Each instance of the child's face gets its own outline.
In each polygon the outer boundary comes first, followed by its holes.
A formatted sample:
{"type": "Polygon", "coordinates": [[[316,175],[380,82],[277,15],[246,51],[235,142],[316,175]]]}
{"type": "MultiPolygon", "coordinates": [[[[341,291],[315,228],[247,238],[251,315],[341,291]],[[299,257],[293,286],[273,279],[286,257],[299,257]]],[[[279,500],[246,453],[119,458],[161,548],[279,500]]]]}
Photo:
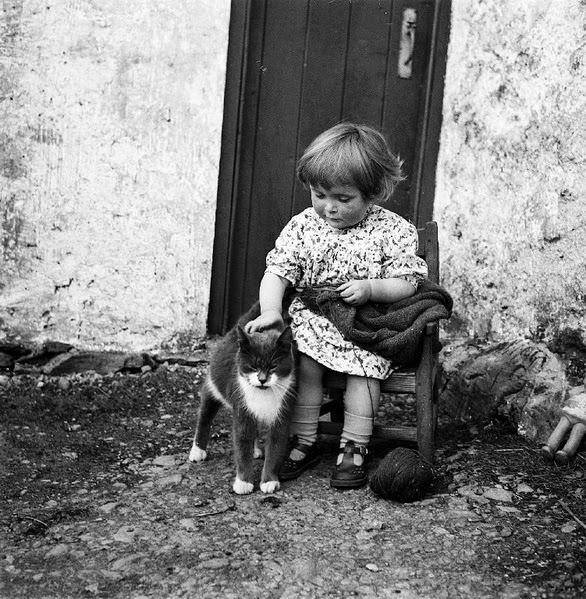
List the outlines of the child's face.
{"type": "Polygon", "coordinates": [[[358,223],[365,217],[369,204],[364,198],[362,193],[355,186],[342,185],[326,189],[320,186],[310,186],[312,205],[317,214],[329,224],[332,228],[339,229],[350,227],[358,223]]]}

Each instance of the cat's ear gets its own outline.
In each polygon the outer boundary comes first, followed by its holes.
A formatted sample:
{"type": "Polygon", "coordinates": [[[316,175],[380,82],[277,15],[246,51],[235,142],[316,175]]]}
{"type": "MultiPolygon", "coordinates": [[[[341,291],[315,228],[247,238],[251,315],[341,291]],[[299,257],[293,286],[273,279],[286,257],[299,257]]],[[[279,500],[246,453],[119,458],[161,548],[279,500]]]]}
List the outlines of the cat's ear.
{"type": "Polygon", "coordinates": [[[286,346],[290,346],[293,340],[291,327],[287,326],[281,333],[278,340],[279,344],[286,346]]]}
{"type": "Polygon", "coordinates": [[[237,330],[238,339],[240,347],[245,347],[249,345],[250,341],[248,336],[244,329],[239,325],[236,330],[237,330]]]}

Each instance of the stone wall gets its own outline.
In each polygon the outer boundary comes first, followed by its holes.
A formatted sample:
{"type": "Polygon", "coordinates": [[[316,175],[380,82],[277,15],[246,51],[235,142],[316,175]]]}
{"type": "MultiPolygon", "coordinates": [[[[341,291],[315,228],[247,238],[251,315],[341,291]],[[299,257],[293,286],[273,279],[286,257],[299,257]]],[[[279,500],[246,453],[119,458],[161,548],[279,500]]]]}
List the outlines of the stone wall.
{"type": "Polygon", "coordinates": [[[454,0],[445,90],[444,112],[434,217],[440,222],[443,284],[452,292],[456,303],[451,333],[492,340],[526,337],[547,341],[563,330],[579,331],[584,342],[586,281],[586,116],[586,3],[582,0],[531,0],[520,2],[505,0],[454,0]]]}
{"type": "Polygon", "coordinates": [[[230,0],[44,0],[12,0],[0,9],[1,62],[0,71],[0,337],[8,332],[13,340],[38,341],[53,339],[88,348],[141,349],[164,343],[175,331],[205,334],[211,265],[229,17],[230,0]]]}

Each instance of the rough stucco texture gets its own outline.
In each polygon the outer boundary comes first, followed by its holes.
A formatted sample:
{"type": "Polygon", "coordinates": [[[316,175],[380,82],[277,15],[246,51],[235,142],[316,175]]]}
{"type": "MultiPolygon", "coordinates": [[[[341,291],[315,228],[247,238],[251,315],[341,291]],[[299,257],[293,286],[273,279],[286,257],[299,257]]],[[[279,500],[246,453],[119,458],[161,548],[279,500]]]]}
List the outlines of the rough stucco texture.
{"type": "Polygon", "coordinates": [[[5,1],[0,12],[1,57],[0,66],[0,245],[2,268],[0,275],[0,339],[6,333],[26,341],[59,340],[83,347],[133,349],[155,347],[177,332],[204,333],[208,305],[229,17],[229,0],[103,0],[94,3],[87,0],[5,1]]]}
{"type": "Polygon", "coordinates": [[[584,244],[586,224],[586,2],[577,0],[534,0],[520,3],[507,0],[454,0],[445,89],[443,122],[434,217],[441,223],[442,282],[454,295],[456,306],[454,325],[462,332],[479,338],[510,339],[521,337],[546,338],[566,327],[585,331],[586,262],[584,244]]]}

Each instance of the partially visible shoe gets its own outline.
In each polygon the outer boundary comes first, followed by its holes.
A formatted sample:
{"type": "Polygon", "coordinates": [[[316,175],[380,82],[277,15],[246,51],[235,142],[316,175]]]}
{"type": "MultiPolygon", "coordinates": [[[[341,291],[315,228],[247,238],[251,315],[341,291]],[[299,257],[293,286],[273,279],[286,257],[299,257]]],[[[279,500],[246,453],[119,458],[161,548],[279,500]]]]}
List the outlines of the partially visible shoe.
{"type": "Polygon", "coordinates": [[[356,446],[353,441],[348,441],[341,453],[342,457],[341,463],[337,465],[334,473],[330,479],[330,486],[341,489],[358,488],[367,483],[367,466],[368,448],[361,446],[356,446]],[[355,453],[362,456],[362,463],[359,465],[355,465],[354,458],[355,453]]]}
{"type": "Polygon", "coordinates": [[[285,460],[279,472],[279,479],[283,481],[291,480],[297,478],[306,470],[317,464],[320,459],[320,452],[317,444],[312,444],[294,443],[291,448],[290,452],[294,449],[305,456],[299,460],[293,460],[288,456],[285,460]]]}

